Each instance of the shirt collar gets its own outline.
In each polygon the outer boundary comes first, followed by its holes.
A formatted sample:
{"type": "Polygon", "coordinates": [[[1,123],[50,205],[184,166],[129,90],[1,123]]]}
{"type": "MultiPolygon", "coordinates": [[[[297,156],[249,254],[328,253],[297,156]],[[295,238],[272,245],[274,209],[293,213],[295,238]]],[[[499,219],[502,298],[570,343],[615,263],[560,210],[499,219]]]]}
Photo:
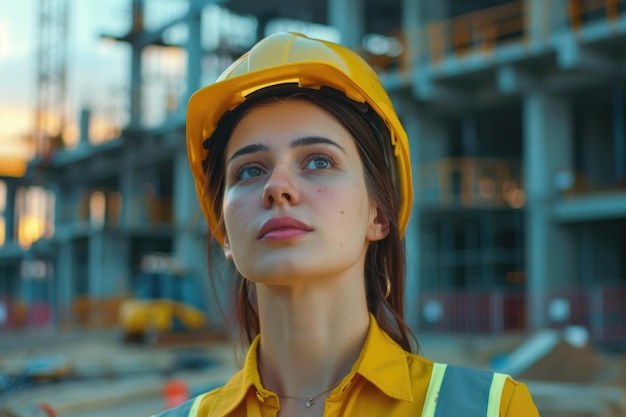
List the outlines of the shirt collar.
{"type": "MultiPolygon", "coordinates": [[[[340,390],[346,389],[356,374],[360,375],[371,383],[387,396],[400,400],[413,401],[407,353],[380,328],[374,316],[370,312],[370,324],[364,345],[351,371],[339,385],[340,390]]],[[[242,370],[233,376],[222,389],[215,405],[216,415],[225,416],[232,412],[245,398],[251,387],[255,389],[260,402],[276,396],[262,386],[258,369],[257,353],[260,340],[258,334],[250,346],[242,370]]]]}
{"type": "Polygon", "coordinates": [[[357,373],[374,385],[387,396],[400,400],[412,401],[413,397],[411,380],[408,361],[408,353],[403,349],[386,333],[380,328],[374,316],[370,312],[370,325],[364,345],[351,373],[357,373]]]}
{"type": "Polygon", "coordinates": [[[260,379],[260,375],[258,371],[257,351],[261,336],[257,335],[250,346],[245,359],[243,368],[232,377],[222,388],[214,406],[216,416],[225,416],[232,412],[245,398],[252,386],[255,389],[260,400],[264,400],[270,393],[263,389],[260,379]]]}

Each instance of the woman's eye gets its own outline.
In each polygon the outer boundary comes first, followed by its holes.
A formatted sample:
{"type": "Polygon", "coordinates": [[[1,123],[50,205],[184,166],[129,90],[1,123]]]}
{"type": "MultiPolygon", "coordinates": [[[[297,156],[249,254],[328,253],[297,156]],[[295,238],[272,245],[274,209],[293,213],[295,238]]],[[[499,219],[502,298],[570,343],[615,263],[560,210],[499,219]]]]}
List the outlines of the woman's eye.
{"type": "Polygon", "coordinates": [[[306,169],[314,170],[325,169],[331,168],[333,165],[333,161],[329,158],[325,156],[314,156],[309,159],[306,164],[306,169]]]}
{"type": "Polygon", "coordinates": [[[256,165],[245,165],[237,171],[236,179],[241,180],[245,180],[260,176],[264,174],[264,170],[256,165]]]}

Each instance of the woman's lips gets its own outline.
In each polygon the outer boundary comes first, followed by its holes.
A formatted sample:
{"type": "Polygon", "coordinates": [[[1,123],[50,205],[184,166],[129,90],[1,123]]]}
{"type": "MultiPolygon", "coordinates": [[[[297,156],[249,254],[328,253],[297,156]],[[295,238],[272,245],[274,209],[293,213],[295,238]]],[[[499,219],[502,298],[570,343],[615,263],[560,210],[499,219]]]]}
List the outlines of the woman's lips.
{"type": "Polygon", "coordinates": [[[270,240],[274,241],[281,240],[289,240],[307,233],[313,230],[310,226],[290,216],[283,216],[272,218],[265,222],[260,229],[257,238],[260,240],[270,240]]]}

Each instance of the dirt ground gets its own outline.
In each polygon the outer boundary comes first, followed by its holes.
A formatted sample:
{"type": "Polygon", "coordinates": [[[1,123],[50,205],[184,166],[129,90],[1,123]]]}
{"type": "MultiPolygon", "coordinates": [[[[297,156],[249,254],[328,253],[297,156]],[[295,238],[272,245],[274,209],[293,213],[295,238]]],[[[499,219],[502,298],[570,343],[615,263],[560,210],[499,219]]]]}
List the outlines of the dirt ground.
{"type": "MultiPolygon", "coordinates": [[[[205,337],[179,344],[171,342],[166,345],[124,343],[115,329],[53,333],[37,332],[3,333],[0,339],[0,417],[44,417],[45,413],[37,410],[38,404],[47,403],[54,409],[57,417],[106,417],[120,415],[148,415],[165,408],[164,387],[174,379],[183,381],[191,397],[223,384],[238,368],[234,344],[229,338],[219,337],[210,340],[205,337]]],[[[626,417],[626,356],[618,353],[610,354],[600,353],[587,346],[577,348],[560,339],[513,376],[528,384],[543,417],[626,417]],[[576,401],[586,408],[578,409],[576,401]]],[[[530,356],[525,343],[530,335],[513,335],[506,337],[470,337],[432,334],[419,336],[423,355],[433,360],[463,366],[491,369],[519,353],[530,356]]]]}

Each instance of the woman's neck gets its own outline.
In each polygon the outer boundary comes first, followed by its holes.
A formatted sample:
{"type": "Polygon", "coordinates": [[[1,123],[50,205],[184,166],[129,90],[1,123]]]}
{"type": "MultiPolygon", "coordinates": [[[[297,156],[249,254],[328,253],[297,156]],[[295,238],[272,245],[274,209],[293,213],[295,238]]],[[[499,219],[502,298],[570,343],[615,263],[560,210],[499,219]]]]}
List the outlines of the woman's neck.
{"type": "Polygon", "coordinates": [[[261,336],[258,358],[263,385],[276,392],[300,397],[313,396],[338,383],[349,372],[358,356],[366,337],[369,326],[369,320],[364,287],[362,297],[355,293],[354,285],[343,288],[340,283],[331,287],[327,285],[302,285],[297,288],[275,287],[258,285],[259,309],[261,336]]]}

